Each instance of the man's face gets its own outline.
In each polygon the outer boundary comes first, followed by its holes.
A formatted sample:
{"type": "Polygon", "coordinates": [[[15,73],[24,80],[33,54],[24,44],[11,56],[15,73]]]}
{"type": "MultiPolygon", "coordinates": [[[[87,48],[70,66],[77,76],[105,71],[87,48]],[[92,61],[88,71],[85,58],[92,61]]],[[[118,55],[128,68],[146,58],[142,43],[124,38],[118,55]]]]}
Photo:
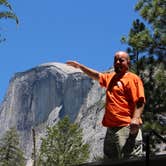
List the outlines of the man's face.
{"type": "Polygon", "coordinates": [[[129,67],[129,59],[128,55],[124,52],[118,52],[115,54],[114,61],[114,68],[116,73],[119,74],[124,74],[128,71],[129,67]]]}

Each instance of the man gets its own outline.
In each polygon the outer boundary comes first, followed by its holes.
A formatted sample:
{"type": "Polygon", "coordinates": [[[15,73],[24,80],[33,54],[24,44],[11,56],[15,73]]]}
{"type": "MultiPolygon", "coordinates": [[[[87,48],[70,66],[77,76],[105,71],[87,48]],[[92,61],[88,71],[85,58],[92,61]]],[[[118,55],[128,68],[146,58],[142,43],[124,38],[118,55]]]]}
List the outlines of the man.
{"type": "Polygon", "coordinates": [[[115,72],[109,73],[102,73],[94,70],[85,66],[74,61],[68,61],[67,64],[76,68],[80,69],[90,77],[98,81],[102,87],[106,87],[106,98],[105,113],[103,118],[102,123],[106,128],[107,126],[107,131],[104,142],[104,151],[105,157],[114,160],[123,159],[127,159],[141,156],[142,152],[142,135],[140,127],[142,123],[141,116],[144,108],[145,100],[144,90],[142,82],[140,78],[135,74],[130,72],[129,69],[130,62],[129,55],[125,52],[119,51],[115,53],[114,60],[114,68],[115,72]]]}

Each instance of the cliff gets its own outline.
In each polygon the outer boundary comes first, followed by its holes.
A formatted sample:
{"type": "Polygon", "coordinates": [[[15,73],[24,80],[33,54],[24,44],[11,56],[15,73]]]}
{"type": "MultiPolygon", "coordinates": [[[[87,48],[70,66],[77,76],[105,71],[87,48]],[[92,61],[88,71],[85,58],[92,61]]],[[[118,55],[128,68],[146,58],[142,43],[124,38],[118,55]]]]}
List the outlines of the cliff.
{"type": "Polygon", "coordinates": [[[40,145],[40,138],[44,135],[46,126],[55,124],[58,120],[62,118],[67,114],[73,122],[77,122],[83,130],[83,135],[84,141],[90,144],[90,161],[99,156],[103,156],[103,141],[105,134],[105,128],[101,124],[101,120],[103,116],[104,98],[104,90],[100,88],[99,83],[91,79],[84,74],[79,70],[66,65],[61,63],[48,63],[46,64],[42,64],[24,72],[16,73],[10,81],[9,87],[7,91],[6,95],[3,101],[0,106],[0,136],[2,136],[8,129],[12,127],[16,127],[18,132],[20,136],[21,147],[26,155],[27,160],[31,158],[33,146],[32,135],[32,128],[35,129],[38,149],[40,145]]]}

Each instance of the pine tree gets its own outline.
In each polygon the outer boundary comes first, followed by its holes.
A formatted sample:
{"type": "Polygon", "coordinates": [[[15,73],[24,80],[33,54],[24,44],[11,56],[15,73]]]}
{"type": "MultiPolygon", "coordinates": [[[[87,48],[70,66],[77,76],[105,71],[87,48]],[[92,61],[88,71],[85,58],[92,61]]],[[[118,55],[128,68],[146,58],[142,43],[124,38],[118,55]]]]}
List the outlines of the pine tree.
{"type": "Polygon", "coordinates": [[[17,133],[15,129],[13,128],[12,128],[6,132],[4,136],[0,139],[0,165],[3,166],[24,166],[25,164],[25,158],[23,157],[23,153],[20,149],[19,144],[19,138],[17,133]]]}
{"type": "MultiPolygon", "coordinates": [[[[137,19],[133,21],[132,26],[132,27],[129,32],[128,37],[124,37],[124,35],[121,40],[122,43],[128,44],[127,52],[129,53],[131,64],[132,70],[136,72],[139,76],[141,74],[140,71],[145,69],[145,65],[142,65],[142,62],[141,60],[144,60],[144,56],[142,56],[142,54],[143,52],[145,56],[149,51],[149,46],[152,44],[153,40],[150,31],[146,28],[145,24],[138,19],[137,19]]],[[[145,61],[143,62],[144,64],[145,62],[145,61]]]]}
{"type": "Polygon", "coordinates": [[[166,63],[166,56],[165,58],[166,52],[166,1],[164,0],[139,0],[135,7],[135,10],[139,12],[139,13],[146,22],[151,26],[153,38],[153,42],[151,46],[150,45],[152,53],[156,55],[159,61],[162,62],[166,63]]]}
{"type": "MultiPolygon", "coordinates": [[[[3,6],[4,8],[4,10],[1,10],[0,13],[0,19],[4,18],[7,19],[12,19],[16,21],[16,24],[18,24],[19,20],[18,22],[18,17],[16,15],[13,11],[11,4],[6,0],[0,0],[0,6],[3,6]]],[[[1,32],[0,35],[0,43],[6,39],[1,37],[1,32]]]]}
{"type": "Polygon", "coordinates": [[[89,150],[89,148],[88,144],[83,144],[82,139],[82,130],[77,126],[79,125],[70,123],[69,117],[65,117],[65,118],[59,121],[57,125],[55,125],[52,127],[48,127],[47,130],[46,138],[42,138],[42,144],[41,144],[39,160],[38,165],[57,166],[71,166],[79,164],[84,162],[88,159],[89,153],[88,148],[89,150]]]}
{"type": "Polygon", "coordinates": [[[18,25],[18,18],[13,11],[12,7],[8,1],[6,0],[0,0],[0,5],[6,6],[5,7],[9,10],[5,11],[1,11],[0,14],[0,18],[7,18],[14,19],[18,25]]]}
{"type": "MultiPolygon", "coordinates": [[[[130,31],[127,37],[123,37],[121,40],[129,46],[127,50],[131,58],[135,71],[139,74],[142,79],[144,83],[146,99],[146,103],[143,115],[144,120],[143,131],[148,131],[152,129],[156,130],[160,134],[165,134],[165,124],[161,124],[158,118],[158,115],[161,114],[165,115],[166,111],[165,109],[166,107],[166,73],[165,71],[166,67],[165,63],[166,63],[166,21],[166,4],[165,0],[139,0],[135,6],[135,10],[139,12],[139,13],[147,24],[146,25],[138,20],[133,22],[133,26],[130,31]]],[[[155,152],[155,147],[156,143],[153,139],[153,146],[155,152]]]]}

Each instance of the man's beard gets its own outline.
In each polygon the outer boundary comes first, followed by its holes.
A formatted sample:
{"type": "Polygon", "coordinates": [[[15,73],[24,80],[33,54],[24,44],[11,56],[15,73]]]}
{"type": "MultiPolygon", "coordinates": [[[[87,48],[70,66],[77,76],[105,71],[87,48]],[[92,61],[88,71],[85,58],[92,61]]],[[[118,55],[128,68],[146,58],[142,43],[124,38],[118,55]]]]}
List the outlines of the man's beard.
{"type": "Polygon", "coordinates": [[[114,69],[116,73],[121,73],[122,69],[119,65],[118,67],[115,67],[114,69]]]}

